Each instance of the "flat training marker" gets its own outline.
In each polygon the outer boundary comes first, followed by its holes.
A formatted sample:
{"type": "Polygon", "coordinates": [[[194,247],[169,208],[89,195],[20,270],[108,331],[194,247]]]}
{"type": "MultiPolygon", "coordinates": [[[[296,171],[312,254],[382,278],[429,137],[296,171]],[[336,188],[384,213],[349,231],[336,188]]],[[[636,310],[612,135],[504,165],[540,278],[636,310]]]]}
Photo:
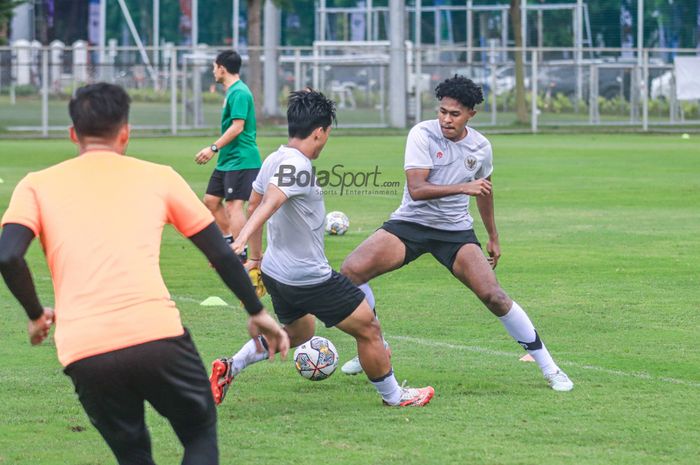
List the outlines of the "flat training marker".
{"type": "Polygon", "coordinates": [[[228,306],[228,305],[224,300],[217,296],[210,296],[200,303],[201,306],[228,306]]]}
{"type": "Polygon", "coordinates": [[[519,361],[524,362],[533,362],[536,360],[529,354],[527,354],[525,355],[519,359],[519,361]]]}

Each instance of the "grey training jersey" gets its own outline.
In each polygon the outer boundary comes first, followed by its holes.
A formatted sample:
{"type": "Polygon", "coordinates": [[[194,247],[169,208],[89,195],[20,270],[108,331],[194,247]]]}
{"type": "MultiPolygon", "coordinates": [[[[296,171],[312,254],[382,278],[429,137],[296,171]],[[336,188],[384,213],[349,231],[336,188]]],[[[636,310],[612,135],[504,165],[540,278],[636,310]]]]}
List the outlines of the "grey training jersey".
{"type": "Polygon", "coordinates": [[[288,198],[267,222],[267,246],[261,266],[262,271],[276,280],[288,285],[301,286],[321,283],[330,278],[332,271],[324,252],[324,237],[325,209],[322,189],[316,185],[310,160],[296,149],[283,146],[265,159],[259,173],[252,186],[257,193],[264,195],[271,183],[277,186],[288,198]]]}
{"type": "MultiPolygon", "coordinates": [[[[427,181],[437,185],[450,185],[468,182],[490,176],[493,170],[492,150],[489,142],[482,134],[470,127],[465,138],[457,142],[446,139],[442,134],[438,120],[430,120],[419,123],[412,128],[407,138],[404,169],[431,169],[427,181]]],[[[470,196],[461,194],[435,199],[414,201],[410,195],[406,184],[401,206],[391,215],[390,219],[412,222],[438,229],[451,231],[473,229],[473,220],[468,211],[470,196]]]]}

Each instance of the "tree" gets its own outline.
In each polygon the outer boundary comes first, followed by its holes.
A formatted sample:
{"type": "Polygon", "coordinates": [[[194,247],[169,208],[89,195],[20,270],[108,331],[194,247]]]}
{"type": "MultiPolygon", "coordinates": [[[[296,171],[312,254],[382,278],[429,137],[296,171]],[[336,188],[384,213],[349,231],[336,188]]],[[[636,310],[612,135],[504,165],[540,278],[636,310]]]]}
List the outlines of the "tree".
{"type": "Polygon", "coordinates": [[[7,45],[9,41],[9,25],[13,16],[13,9],[27,0],[0,0],[0,45],[7,45]]]}
{"type": "MultiPolygon", "coordinates": [[[[527,114],[525,98],[524,71],[523,52],[519,50],[515,52],[516,108],[517,121],[520,123],[527,123],[528,119],[527,114]]],[[[520,49],[524,46],[522,38],[521,17],[521,0],[511,0],[510,7],[510,14],[515,43],[516,48],[520,49]]]]}

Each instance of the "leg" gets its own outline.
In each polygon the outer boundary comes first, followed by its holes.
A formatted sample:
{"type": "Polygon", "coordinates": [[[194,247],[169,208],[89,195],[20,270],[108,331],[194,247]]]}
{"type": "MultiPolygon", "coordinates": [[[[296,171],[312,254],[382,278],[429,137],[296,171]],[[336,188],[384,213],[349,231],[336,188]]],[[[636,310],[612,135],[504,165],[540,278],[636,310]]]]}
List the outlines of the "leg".
{"type": "Polygon", "coordinates": [[[336,325],[337,328],[355,337],[357,345],[360,362],[369,379],[380,394],[385,404],[396,406],[423,406],[430,402],[434,394],[434,389],[430,386],[418,389],[400,387],[397,382],[391,366],[389,354],[385,349],[379,322],[374,315],[366,300],[363,300],[354,312],[336,325]]]}
{"type": "Polygon", "coordinates": [[[351,280],[356,285],[366,283],[375,277],[404,266],[406,254],[406,246],[398,237],[380,228],[357,247],[343,262],[340,272],[351,280]]]}
{"type": "Polygon", "coordinates": [[[384,347],[379,321],[375,317],[373,312],[366,300],[364,300],[352,314],[336,325],[337,328],[351,335],[356,339],[359,356],[362,367],[369,378],[373,379],[381,377],[385,375],[391,370],[391,366],[388,354],[384,347]]]}
{"type": "Polygon", "coordinates": [[[150,437],[145,423],[143,397],[129,385],[129,373],[119,366],[118,356],[112,352],[80,360],[68,366],[64,371],[72,380],[79,399],[89,419],[102,436],[114,454],[119,465],[154,465],[151,453],[150,437]]]}
{"type": "MultiPolygon", "coordinates": [[[[383,229],[379,229],[355,249],[345,260],[341,267],[340,273],[346,276],[363,291],[375,315],[374,296],[371,289],[367,283],[372,278],[401,267],[405,262],[407,253],[406,246],[399,237],[383,229]]],[[[349,375],[355,375],[362,372],[362,367],[359,356],[355,356],[346,362],[341,368],[342,372],[349,375]]]]}
{"type": "Polygon", "coordinates": [[[139,346],[141,352],[136,354],[148,363],[139,364],[134,362],[134,373],[142,382],[142,389],[146,398],[161,415],[168,419],[184,448],[182,465],[219,465],[215,407],[205,369],[189,333],[186,332],[182,337],[170,338],[139,346]]]}
{"type": "Polygon", "coordinates": [[[225,200],[225,208],[229,226],[227,233],[231,234],[235,239],[239,234],[246,222],[246,216],[244,210],[245,200],[234,199],[234,200],[225,200]]]}
{"type": "Polygon", "coordinates": [[[536,361],[545,377],[549,382],[553,389],[564,391],[571,390],[573,385],[566,375],[559,369],[541,340],[529,318],[522,308],[507,295],[500,286],[491,267],[477,244],[465,244],[458,250],[452,269],[453,273],[457,278],[474,292],[493,314],[497,316],[508,332],[536,361]]]}
{"type": "Polygon", "coordinates": [[[453,274],[463,283],[472,290],[494,315],[501,317],[507,314],[512,305],[512,301],[509,297],[501,288],[497,281],[495,274],[488,263],[480,248],[475,244],[465,244],[459,250],[456,256],[452,269],[453,274]]]}
{"type": "Polygon", "coordinates": [[[213,215],[217,225],[225,236],[230,234],[230,227],[227,214],[222,204],[222,197],[215,196],[210,194],[204,194],[203,202],[213,215]]]}

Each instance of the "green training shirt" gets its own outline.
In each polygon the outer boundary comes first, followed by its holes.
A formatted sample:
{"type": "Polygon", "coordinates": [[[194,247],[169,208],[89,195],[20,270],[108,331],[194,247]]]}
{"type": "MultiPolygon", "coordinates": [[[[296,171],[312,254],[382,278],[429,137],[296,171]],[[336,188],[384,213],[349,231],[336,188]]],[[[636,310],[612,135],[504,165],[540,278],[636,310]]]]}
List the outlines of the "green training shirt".
{"type": "Polygon", "coordinates": [[[221,130],[222,134],[229,128],[235,119],[241,119],[245,121],[243,131],[230,143],[220,148],[217,161],[216,169],[222,171],[229,171],[260,168],[262,163],[259,151],[256,142],[256,122],[253,96],[249,88],[242,80],[237,80],[226,92],[221,119],[221,130]]]}

